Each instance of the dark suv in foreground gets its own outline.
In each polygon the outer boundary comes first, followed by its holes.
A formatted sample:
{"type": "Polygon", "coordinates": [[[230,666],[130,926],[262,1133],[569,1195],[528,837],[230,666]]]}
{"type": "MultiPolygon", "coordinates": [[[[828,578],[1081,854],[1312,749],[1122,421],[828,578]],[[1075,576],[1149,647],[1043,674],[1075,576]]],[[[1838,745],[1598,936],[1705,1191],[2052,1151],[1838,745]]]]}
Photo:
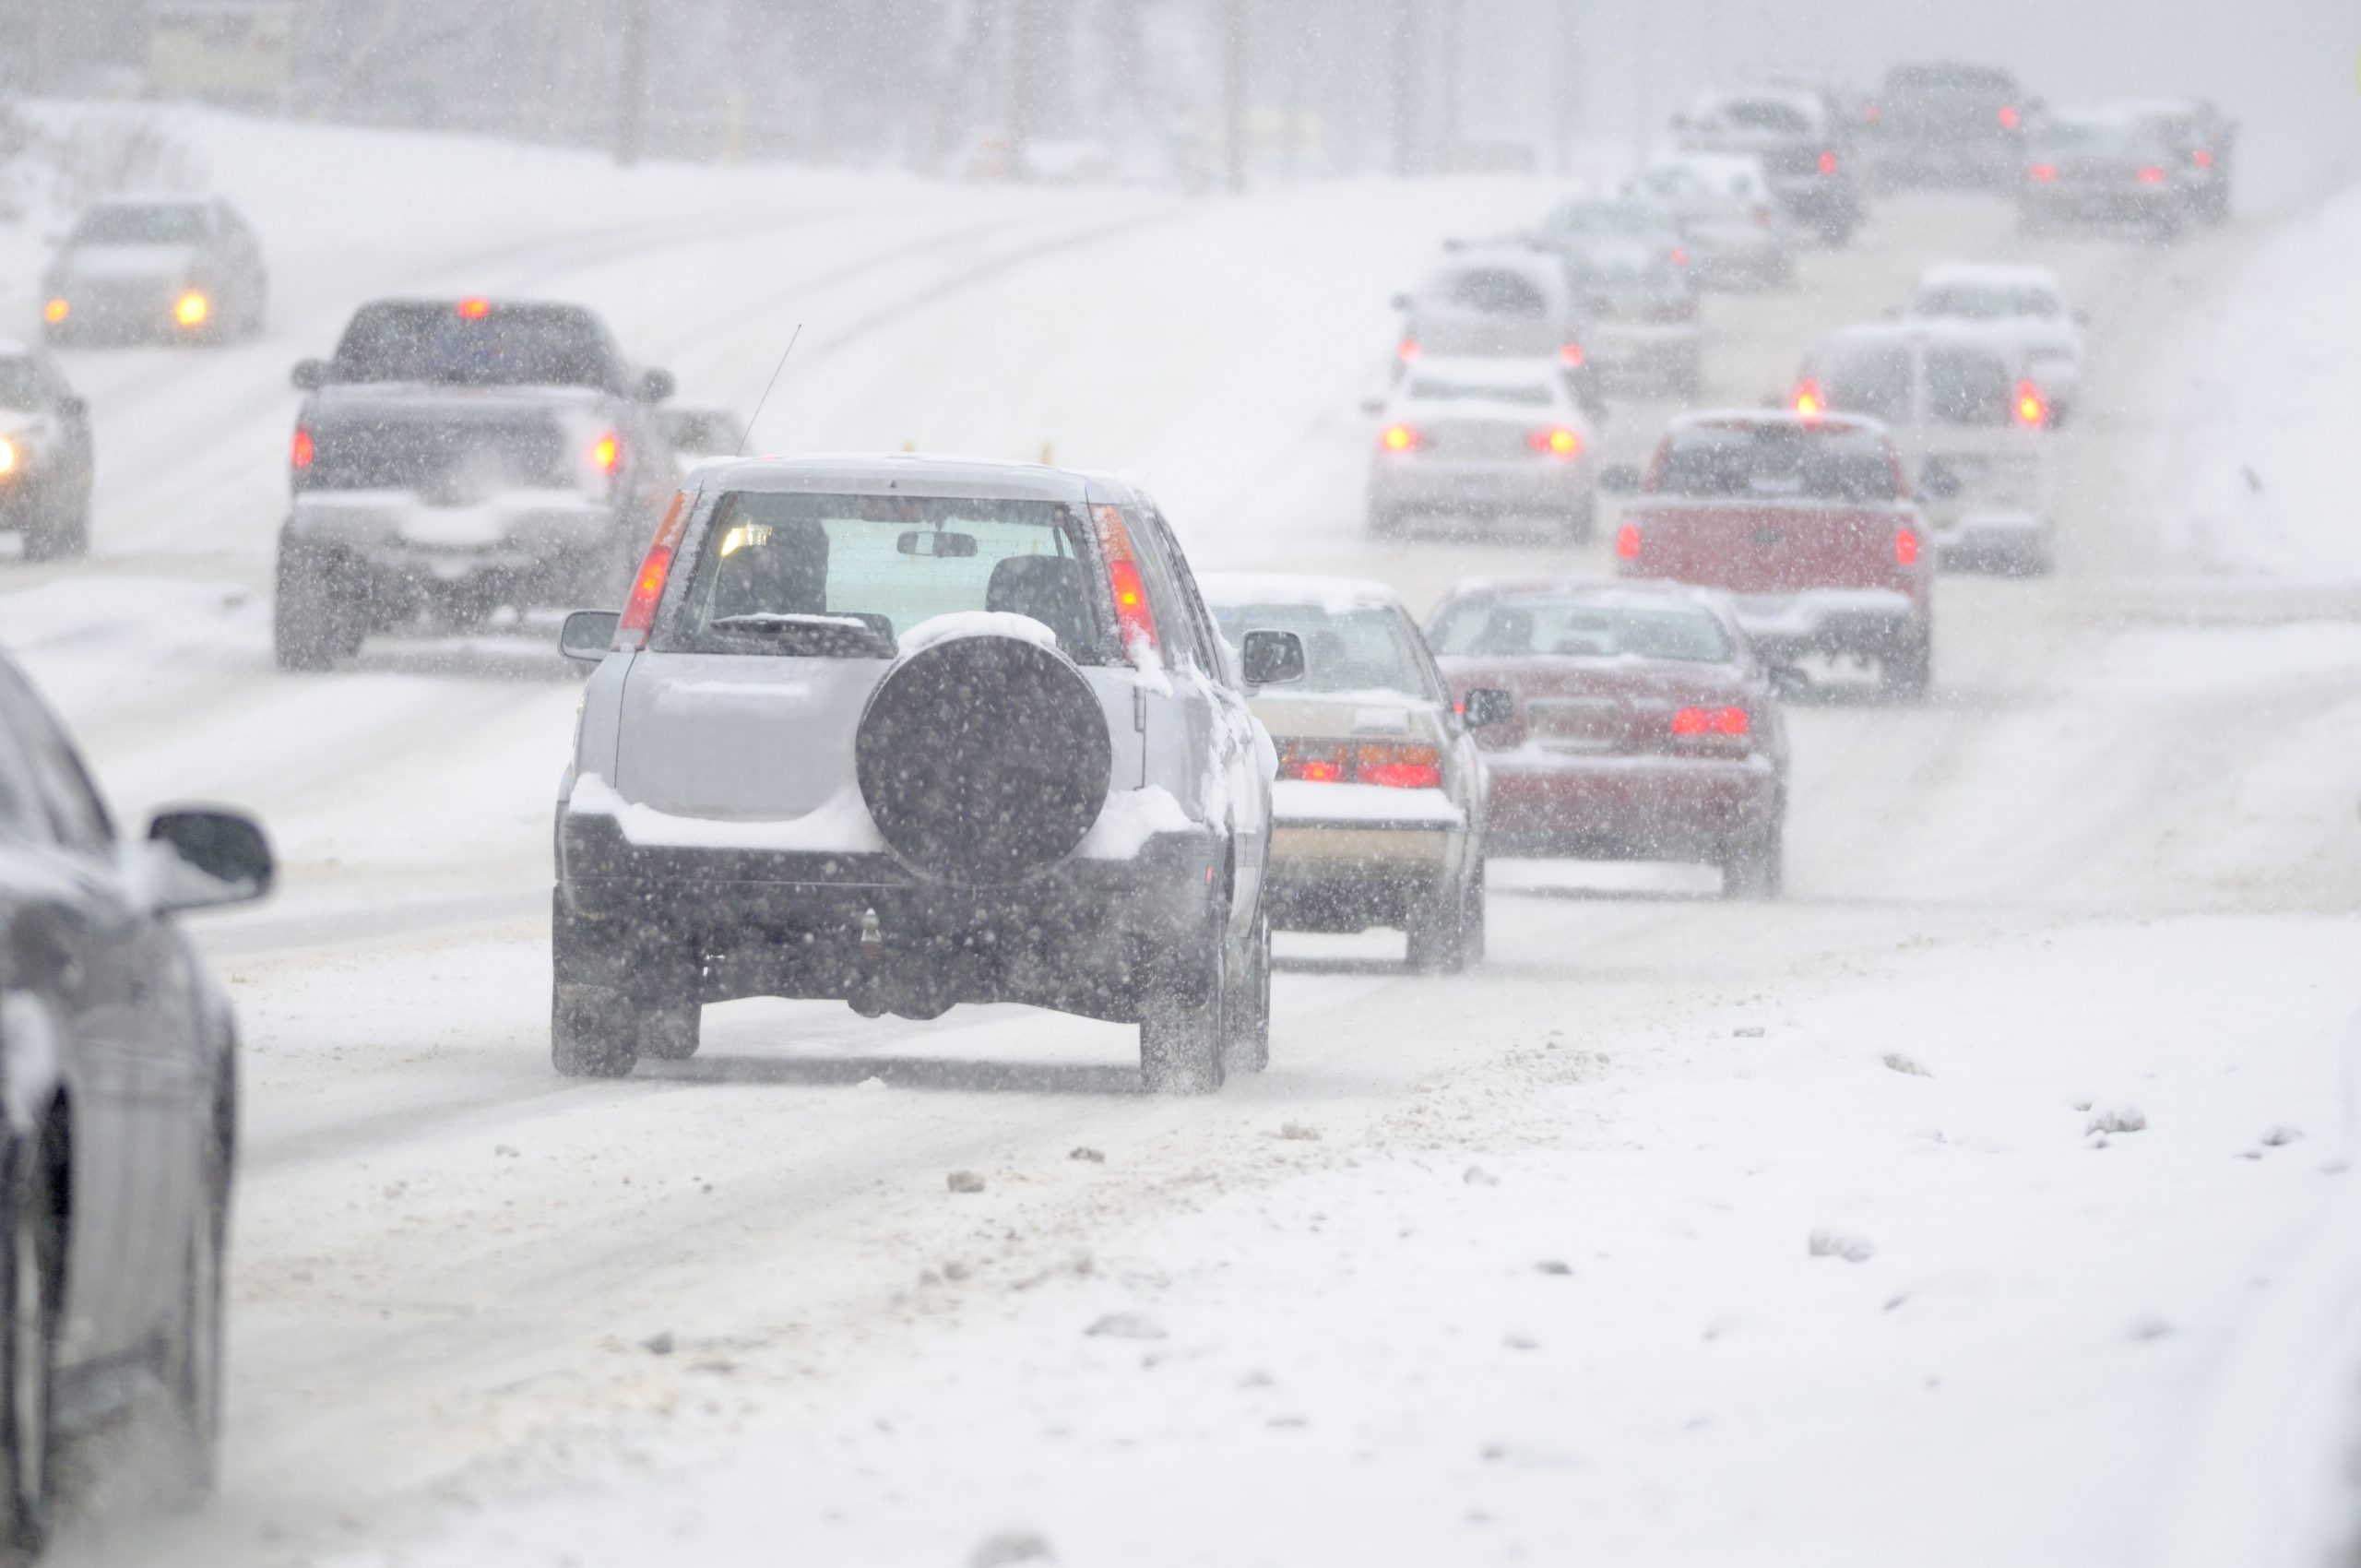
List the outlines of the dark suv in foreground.
{"type": "Polygon", "coordinates": [[[1217,632],[1171,532],[1148,496],[1123,482],[1041,468],[916,457],[808,458],[709,465],[670,505],[623,612],[578,612],[566,623],[565,651],[594,661],[557,817],[552,1049],[560,1073],[608,1076],[697,1050],[702,1004],[751,995],[845,1000],[863,1015],[933,1018],[958,1003],[1021,1002],[1139,1027],[1143,1073],[1151,1089],[1202,1092],[1267,1060],[1270,937],[1261,903],[1275,755],[1247,706],[1248,686],[1299,678],[1303,647],[1292,633],[1250,631],[1235,652],[1217,632]]]}
{"type": "Polygon", "coordinates": [[[667,432],[653,408],[674,388],[669,373],[631,368],[597,315],[575,304],[463,301],[376,301],[357,311],[330,360],[299,362],[292,381],[306,393],[291,447],[291,510],[280,534],[274,633],[278,661],[286,669],[316,670],[358,651],[369,634],[401,629],[466,631],[497,610],[618,602],[676,474],[667,432]]]}

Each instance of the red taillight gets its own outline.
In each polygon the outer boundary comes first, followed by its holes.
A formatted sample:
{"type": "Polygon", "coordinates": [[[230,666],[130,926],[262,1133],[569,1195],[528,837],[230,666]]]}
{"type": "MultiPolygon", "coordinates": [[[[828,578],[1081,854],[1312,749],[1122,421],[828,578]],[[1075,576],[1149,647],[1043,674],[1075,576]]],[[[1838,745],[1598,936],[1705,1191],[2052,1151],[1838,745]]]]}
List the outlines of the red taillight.
{"type": "Polygon", "coordinates": [[[488,316],[491,307],[490,300],[480,297],[472,297],[459,301],[455,310],[459,317],[469,320],[481,320],[488,316]]]}
{"type": "Polygon", "coordinates": [[[1673,246],[1667,253],[1667,258],[1671,265],[1677,267],[1685,267],[1690,264],[1691,256],[1684,247],[1673,246]]]}
{"type": "Polygon", "coordinates": [[[657,530],[634,581],[632,591],[616,626],[615,647],[644,648],[687,521],[686,493],[676,493],[657,530]]]}
{"type": "Polygon", "coordinates": [[[1752,220],[1757,226],[1767,227],[1772,224],[1774,218],[1774,209],[1766,204],[1756,204],[1751,210],[1752,220]]]}
{"type": "Polygon", "coordinates": [[[602,437],[593,445],[592,454],[594,464],[602,473],[612,475],[618,469],[620,459],[620,445],[617,436],[611,434],[602,437]]]}
{"type": "Polygon", "coordinates": [[[1381,434],[1381,443],[1385,450],[1393,452],[1407,452],[1423,445],[1423,439],[1418,431],[1405,424],[1397,423],[1387,427],[1381,434]]]}
{"type": "Polygon", "coordinates": [[[306,428],[298,426],[293,433],[291,448],[291,464],[293,469],[303,469],[313,465],[315,457],[315,446],[314,437],[306,428]]]}
{"type": "Polygon", "coordinates": [[[2003,105],[1999,109],[1997,118],[2002,127],[2012,130],[2019,127],[2021,121],[2021,114],[2017,108],[2011,105],[2003,105]]]}
{"type": "Polygon", "coordinates": [[[2208,148],[2197,148],[2191,154],[2193,162],[2200,168],[2211,168],[2214,161],[2214,154],[2208,148]]]}
{"type": "Polygon", "coordinates": [[[1355,743],[1345,742],[1287,740],[1280,742],[1279,778],[1311,783],[1355,782],[1390,788],[1440,788],[1442,781],[1439,752],[1432,746],[1386,742],[1355,743]]]}
{"type": "Polygon", "coordinates": [[[1560,362],[1569,367],[1579,367],[1585,362],[1585,351],[1579,343],[1569,342],[1560,348],[1560,362]]]}
{"type": "Polygon", "coordinates": [[[2047,421],[2049,410],[2037,388],[2031,381],[2020,381],[2016,394],[2015,413],[2021,422],[2028,426],[2039,426],[2047,421]]]}
{"type": "Polygon", "coordinates": [[[1580,435],[1572,430],[1562,428],[1533,431],[1528,436],[1528,445],[1535,451],[1562,457],[1572,457],[1580,455],[1582,445],[1580,435]]]}
{"type": "Polygon", "coordinates": [[[2158,185],[2165,184],[2166,179],[2165,172],[2162,168],[2153,166],[2142,167],[2138,173],[2139,181],[2144,184],[2158,185]]]}
{"type": "Polygon", "coordinates": [[[1738,707],[1713,708],[1692,707],[1677,709],[1670,720],[1670,731],[1675,737],[1691,738],[1710,736],[1742,737],[1749,732],[1750,721],[1747,709],[1738,707]]]}
{"type": "Polygon", "coordinates": [[[1808,379],[1801,383],[1795,396],[1793,405],[1796,412],[1806,418],[1816,418],[1825,410],[1824,396],[1814,381],[1808,379]]]}
{"type": "Polygon", "coordinates": [[[1123,648],[1135,665],[1145,668],[1153,662],[1159,643],[1155,615],[1120,507],[1101,503],[1091,507],[1091,515],[1107,566],[1110,594],[1123,648]]]}
{"type": "Polygon", "coordinates": [[[1915,530],[1905,527],[1897,529],[1894,540],[1894,555],[1897,564],[1904,566],[1913,565],[1918,561],[1920,553],[1920,540],[1915,530]]]}
{"type": "Polygon", "coordinates": [[[1624,560],[1635,560],[1640,553],[1641,540],[1641,531],[1636,525],[1626,523],[1619,529],[1616,540],[1616,552],[1619,557],[1624,560]]]}
{"type": "MultiPolygon", "coordinates": [[[[1442,777],[1438,762],[1393,761],[1370,765],[1364,763],[1358,769],[1357,781],[1382,787],[1415,789],[1441,788],[1442,777]]],[[[1427,754],[1431,757],[1434,754],[1428,748],[1427,754]]]]}
{"type": "Polygon", "coordinates": [[[1819,172],[1823,176],[1835,174],[1839,166],[1838,154],[1833,149],[1824,149],[1819,154],[1818,164],[1819,172]]]}
{"type": "Polygon", "coordinates": [[[1405,338],[1399,345],[1397,351],[1398,357],[1405,362],[1414,359],[1421,352],[1418,342],[1414,338],[1405,338]]]}
{"type": "Polygon", "coordinates": [[[2057,170],[2053,165],[2047,163],[2036,163],[2030,166],[2028,172],[2030,178],[2036,182],[2047,183],[2056,181],[2057,170]]]}

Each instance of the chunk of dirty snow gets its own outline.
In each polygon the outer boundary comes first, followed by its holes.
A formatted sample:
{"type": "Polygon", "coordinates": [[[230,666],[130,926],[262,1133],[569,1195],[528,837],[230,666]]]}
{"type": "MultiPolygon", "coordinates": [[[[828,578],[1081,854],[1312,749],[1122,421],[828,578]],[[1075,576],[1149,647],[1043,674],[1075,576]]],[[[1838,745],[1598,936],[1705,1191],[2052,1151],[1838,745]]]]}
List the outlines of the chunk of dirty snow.
{"type": "Polygon", "coordinates": [[[1909,1056],[1899,1052],[1889,1052],[1882,1058],[1883,1065],[1892,1071],[1903,1075],[1932,1077],[1931,1073],[1924,1066],[1909,1056]]]}
{"type": "Polygon", "coordinates": [[[1815,1229],[1810,1233],[1808,1242],[1808,1255],[1812,1257],[1835,1256],[1856,1264],[1867,1261],[1874,1254],[1874,1245],[1866,1239],[1826,1229],[1815,1229]]]}
{"type": "Polygon", "coordinates": [[[1550,1276],[1571,1276],[1573,1272],[1570,1265],[1561,1260],[1552,1259],[1545,1259],[1536,1265],[1538,1272],[1550,1276]]]}
{"type": "Polygon", "coordinates": [[[1158,1340],[1166,1337],[1166,1331],[1147,1314],[1133,1312],[1117,1312],[1102,1315],[1086,1329],[1086,1336],[1116,1338],[1133,1340],[1158,1340]]]}
{"type": "Polygon", "coordinates": [[[1055,633],[1048,624],[1030,616],[1003,612],[971,611],[943,613],[922,621],[901,633],[897,640],[898,652],[905,658],[939,643],[965,637],[1000,636],[1053,649],[1058,646],[1055,633]]]}
{"type": "Polygon", "coordinates": [[[1500,1185],[1500,1179],[1494,1174],[1480,1167],[1471,1166],[1465,1171],[1464,1177],[1465,1183],[1469,1185],[1496,1186],[1500,1185]]]}
{"type": "Polygon", "coordinates": [[[660,1332],[641,1342],[643,1348],[654,1356],[670,1356],[675,1348],[675,1338],[670,1330],[660,1332]]]}
{"type": "Polygon", "coordinates": [[[1030,1531],[1017,1530],[996,1534],[981,1543],[968,1560],[969,1568],[1000,1568],[1021,1562],[1054,1561],[1054,1554],[1044,1537],[1030,1531]]]}
{"type": "Polygon", "coordinates": [[[971,1171],[956,1170],[950,1173],[947,1178],[948,1190],[955,1194],[973,1194],[984,1191],[986,1183],[982,1177],[971,1171]]]}
{"type": "Polygon", "coordinates": [[[1735,1038],[1755,1039],[1763,1037],[1766,1029],[1762,1026],[1747,1026],[1735,1028],[1732,1032],[1735,1038]]]}
{"type": "Polygon", "coordinates": [[[1068,1158],[1073,1160],[1095,1163],[1104,1163],[1106,1158],[1102,1151],[1085,1146],[1074,1148],[1068,1158]]]}
{"type": "Polygon", "coordinates": [[[2086,1125],[2086,1132],[2094,1134],[2119,1134],[2142,1131],[2148,1126],[2143,1113],[2135,1105],[2117,1104],[2101,1108],[2086,1125]]]}
{"type": "Polygon", "coordinates": [[[2284,1146],[2304,1137],[2301,1129],[2284,1123],[2272,1126],[2261,1137],[2260,1142],[2269,1147],[2284,1146]]]}
{"type": "Polygon", "coordinates": [[[2174,1332],[2173,1324],[2162,1318],[2152,1314],[2136,1319],[2130,1326],[2130,1337],[2135,1342],[2147,1342],[2167,1336],[2174,1332]]]}
{"type": "Polygon", "coordinates": [[[1539,1341],[1530,1336],[1518,1333],[1510,1333],[1504,1336],[1503,1343],[1505,1348],[1517,1350],[1531,1350],[1539,1348],[1539,1341]]]}
{"type": "Polygon", "coordinates": [[[1282,1139],[1300,1141],[1316,1141],[1323,1137],[1321,1130],[1315,1126],[1291,1122],[1282,1123],[1278,1134],[1282,1139]]]}

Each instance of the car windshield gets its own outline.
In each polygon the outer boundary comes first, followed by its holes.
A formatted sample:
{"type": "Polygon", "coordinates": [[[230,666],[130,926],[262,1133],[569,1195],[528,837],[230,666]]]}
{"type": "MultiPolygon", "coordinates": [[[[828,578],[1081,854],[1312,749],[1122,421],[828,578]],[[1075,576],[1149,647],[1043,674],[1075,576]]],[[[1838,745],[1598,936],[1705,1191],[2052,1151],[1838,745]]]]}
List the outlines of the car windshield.
{"type": "Polygon", "coordinates": [[[1062,650],[1081,663],[1098,660],[1097,611],[1076,529],[1067,509],[1050,502],[739,492],[724,496],[706,534],[674,634],[690,650],[851,657],[890,655],[899,635],[937,615],[996,611],[1027,616],[1050,628],[1062,650]]]}
{"type": "Polygon", "coordinates": [[[30,358],[19,355],[0,357],[0,408],[18,411],[32,411],[45,407],[48,400],[40,369],[30,358]]]}
{"type": "Polygon", "coordinates": [[[153,245],[197,244],[207,237],[203,208],[180,202],[146,205],[113,205],[86,210],[70,234],[70,245],[153,245]]]}
{"type": "Polygon", "coordinates": [[[1419,376],[1407,384],[1406,396],[1409,400],[1424,402],[1481,401],[1527,407],[1551,407],[1557,399],[1550,386],[1537,383],[1463,382],[1419,376]]]}
{"type": "Polygon", "coordinates": [[[1686,662],[1724,663],[1732,658],[1730,640],[1720,620],[1703,608],[1685,605],[1629,605],[1582,600],[1468,600],[1447,606],[1437,620],[1433,638],[1436,652],[1446,656],[1497,657],[1635,658],[1686,662]]]}
{"type": "Polygon", "coordinates": [[[1919,316],[1983,321],[2027,318],[2053,318],[2062,314],[2062,303],[2056,291],[2039,285],[1992,283],[1952,283],[1924,286],[1913,296],[1912,313],[1919,316]]]}
{"type": "Polygon", "coordinates": [[[1859,414],[1892,422],[1906,422],[1911,417],[1912,354],[1904,343],[1844,343],[1826,350],[1814,359],[1812,377],[1825,409],[1859,414]]]}
{"type": "Polygon", "coordinates": [[[481,304],[477,303],[383,303],[362,307],[338,344],[333,365],[334,379],[360,383],[423,382],[468,386],[546,385],[618,390],[616,368],[602,328],[589,313],[571,306],[481,304]]]}
{"type": "Polygon", "coordinates": [[[1615,202],[1575,202],[1552,211],[1542,226],[1545,232],[1556,235],[1613,236],[1658,236],[1668,234],[1663,216],[1649,208],[1636,204],[1615,202]]]}
{"type": "Polygon", "coordinates": [[[1382,606],[1334,611],[1316,605],[1279,603],[1213,606],[1213,612],[1226,639],[1238,646],[1250,630],[1295,632],[1304,646],[1307,671],[1301,681],[1286,686],[1285,693],[1383,692],[1434,698],[1415,646],[1413,629],[1398,612],[1382,606]]]}
{"type": "Polygon", "coordinates": [[[1530,279],[1515,271],[1501,268],[1474,268],[1448,275],[1440,292],[1443,303],[1453,308],[1489,315],[1537,317],[1547,315],[1549,303],[1543,290],[1530,279]]]}
{"type": "Polygon", "coordinates": [[[1660,494],[1699,498],[1798,499],[1886,503],[1897,495],[1895,470],[1883,438],[1874,432],[1785,423],[1696,425],[1674,433],[1654,489],[1660,494]]]}
{"type": "Polygon", "coordinates": [[[2159,149],[2160,140],[2153,125],[2132,121],[2055,121],[2043,127],[2037,140],[2037,148],[2046,153],[2148,154],[2159,149]]]}

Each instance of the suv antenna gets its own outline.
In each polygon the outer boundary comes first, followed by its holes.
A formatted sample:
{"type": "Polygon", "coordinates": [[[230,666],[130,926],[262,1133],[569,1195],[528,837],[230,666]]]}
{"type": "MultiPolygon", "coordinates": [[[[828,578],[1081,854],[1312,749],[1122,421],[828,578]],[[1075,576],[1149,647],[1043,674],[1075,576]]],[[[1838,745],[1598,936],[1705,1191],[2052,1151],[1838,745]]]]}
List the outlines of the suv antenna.
{"type": "Polygon", "coordinates": [[[742,457],[751,440],[752,432],[800,336],[802,323],[798,322],[775,370],[742,432],[741,444],[737,456],[742,457]]]}

